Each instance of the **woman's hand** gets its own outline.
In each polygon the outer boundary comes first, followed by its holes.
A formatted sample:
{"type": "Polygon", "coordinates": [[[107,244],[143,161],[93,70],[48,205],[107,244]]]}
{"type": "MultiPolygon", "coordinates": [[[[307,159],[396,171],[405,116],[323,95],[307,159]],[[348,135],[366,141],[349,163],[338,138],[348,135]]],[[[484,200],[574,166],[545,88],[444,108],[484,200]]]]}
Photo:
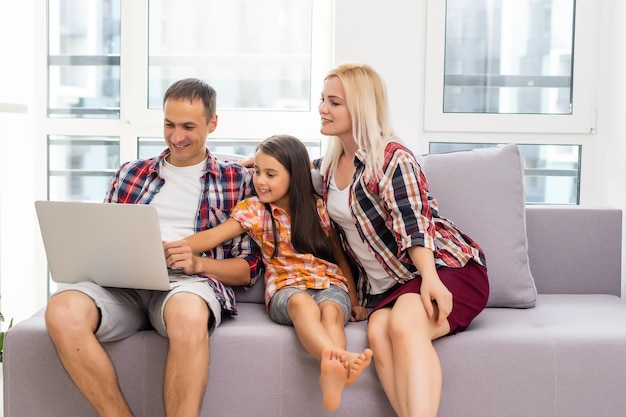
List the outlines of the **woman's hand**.
{"type": "Polygon", "coordinates": [[[358,305],[352,307],[351,311],[352,313],[350,319],[353,322],[365,320],[368,318],[368,312],[366,308],[362,306],[358,305]]]}
{"type": "Polygon", "coordinates": [[[435,325],[438,327],[444,324],[452,310],[453,306],[452,294],[441,281],[437,272],[433,251],[423,247],[415,246],[408,248],[409,256],[417,268],[420,274],[422,282],[420,292],[421,297],[428,316],[435,319],[435,325]]]}
{"type": "Polygon", "coordinates": [[[452,294],[437,276],[431,277],[422,277],[422,282],[420,292],[421,297],[429,317],[436,319],[435,323],[437,327],[441,326],[447,319],[453,308],[453,299],[452,294]]]}

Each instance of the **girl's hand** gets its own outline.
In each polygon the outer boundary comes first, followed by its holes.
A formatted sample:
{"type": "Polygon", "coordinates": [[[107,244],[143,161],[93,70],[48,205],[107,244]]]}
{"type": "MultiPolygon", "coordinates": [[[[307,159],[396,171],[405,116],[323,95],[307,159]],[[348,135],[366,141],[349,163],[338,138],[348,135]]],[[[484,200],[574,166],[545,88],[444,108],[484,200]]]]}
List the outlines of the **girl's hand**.
{"type": "Polygon", "coordinates": [[[352,313],[350,319],[353,322],[365,320],[368,318],[368,312],[366,308],[362,306],[357,305],[352,307],[352,313]]]}
{"type": "Polygon", "coordinates": [[[437,276],[436,277],[426,278],[422,277],[422,282],[420,291],[423,303],[430,318],[435,318],[437,327],[441,326],[445,321],[451,312],[453,305],[452,294],[437,276]]]}

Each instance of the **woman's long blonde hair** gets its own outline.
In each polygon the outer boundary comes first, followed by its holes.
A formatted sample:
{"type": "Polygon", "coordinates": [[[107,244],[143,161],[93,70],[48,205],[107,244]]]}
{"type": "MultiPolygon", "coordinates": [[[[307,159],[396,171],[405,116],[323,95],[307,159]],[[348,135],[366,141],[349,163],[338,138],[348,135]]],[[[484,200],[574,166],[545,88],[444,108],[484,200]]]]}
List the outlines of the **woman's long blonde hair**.
{"type": "MultiPolygon", "coordinates": [[[[354,138],[358,146],[366,152],[366,159],[364,177],[366,181],[372,180],[376,181],[381,178],[384,159],[384,151],[387,144],[391,141],[398,141],[391,125],[389,114],[386,87],[385,82],[373,68],[365,64],[347,63],[338,66],[327,73],[324,81],[336,76],[342,83],[345,94],[345,99],[352,121],[352,129],[354,138]]],[[[330,142],[322,162],[321,171],[324,175],[329,169],[334,172],[343,150],[341,139],[337,137],[331,137],[330,142]]]]}

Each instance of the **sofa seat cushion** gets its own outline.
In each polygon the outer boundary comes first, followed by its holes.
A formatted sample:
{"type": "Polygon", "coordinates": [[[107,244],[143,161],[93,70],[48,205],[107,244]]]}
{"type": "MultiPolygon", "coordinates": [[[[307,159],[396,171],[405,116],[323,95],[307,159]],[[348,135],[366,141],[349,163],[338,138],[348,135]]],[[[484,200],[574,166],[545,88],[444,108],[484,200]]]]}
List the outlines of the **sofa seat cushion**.
{"type": "MultiPolygon", "coordinates": [[[[623,416],[626,405],[626,301],[611,295],[540,295],[534,309],[489,308],[483,311],[472,323],[467,331],[434,341],[443,369],[443,389],[439,417],[473,416],[492,417],[519,415],[535,417],[623,416]]],[[[370,366],[355,385],[344,390],[342,405],[336,412],[326,412],[322,407],[318,382],[319,366],[301,347],[292,327],[274,324],[259,303],[240,303],[239,316],[225,320],[211,338],[211,366],[201,415],[310,417],[331,416],[393,416],[376,376],[374,366],[370,366]]],[[[17,324],[7,332],[4,365],[5,417],[38,415],[55,416],[96,416],[72,383],[58,361],[45,329],[42,313],[17,324]]],[[[138,416],[160,417],[164,415],[161,396],[167,341],[153,331],[143,331],[121,341],[104,345],[117,368],[122,388],[138,416]]],[[[348,323],[346,330],[348,349],[361,350],[367,346],[366,322],[348,323]]]]}
{"type": "Polygon", "coordinates": [[[602,295],[538,294],[535,308],[520,310],[501,308],[486,308],[472,323],[467,331],[434,342],[443,366],[444,384],[440,416],[452,416],[451,410],[465,410],[466,416],[505,416],[509,415],[570,417],[575,416],[622,416],[626,407],[626,313],[626,301],[614,295],[602,295]],[[488,403],[490,398],[496,398],[500,404],[507,404],[510,408],[501,408],[499,415],[488,403]]]}

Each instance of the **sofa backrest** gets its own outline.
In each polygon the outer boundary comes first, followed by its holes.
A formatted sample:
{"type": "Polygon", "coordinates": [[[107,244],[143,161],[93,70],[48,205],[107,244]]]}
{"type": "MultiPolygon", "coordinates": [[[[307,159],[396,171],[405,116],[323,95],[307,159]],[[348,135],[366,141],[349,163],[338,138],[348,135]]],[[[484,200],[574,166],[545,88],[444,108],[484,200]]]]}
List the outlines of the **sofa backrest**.
{"type": "Polygon", "coordinates": [[[528,206],[526,211],[528,242],[528,251],[531,270],[539,293],[550,294],[601,294],[620,295],[622,286],[621,270],[622,266],[622,210],[616,208],[569,206],[540,206],[528,206]]]}
{"type": "MultiPolygon", "coordinates": [[[[462,230],[478,242],[485,251],[490,281],[490,296],[488,307],[528,308],[534,306],[538,287],[541,293],[602,293],[619,295],[621,287],[621,210],[596,211],[575,206],[568,208],[555,206],[540,208],[529,207],[532,245],[529,250],[523,173],[523,162],[517,145],[509,144],[504,146],[421,156],[417,156],[429,182],[430,193],[438,202],[440,215],[451,220],[462,230]],[[534,273],[539,280],[536,286],[534,273]],[[530,250],[532,262],[528,259],[530,250]]],[[[236,288],[237,301],[263,303],[263,284],[259,282],[250,289],[236,288]]]]}

